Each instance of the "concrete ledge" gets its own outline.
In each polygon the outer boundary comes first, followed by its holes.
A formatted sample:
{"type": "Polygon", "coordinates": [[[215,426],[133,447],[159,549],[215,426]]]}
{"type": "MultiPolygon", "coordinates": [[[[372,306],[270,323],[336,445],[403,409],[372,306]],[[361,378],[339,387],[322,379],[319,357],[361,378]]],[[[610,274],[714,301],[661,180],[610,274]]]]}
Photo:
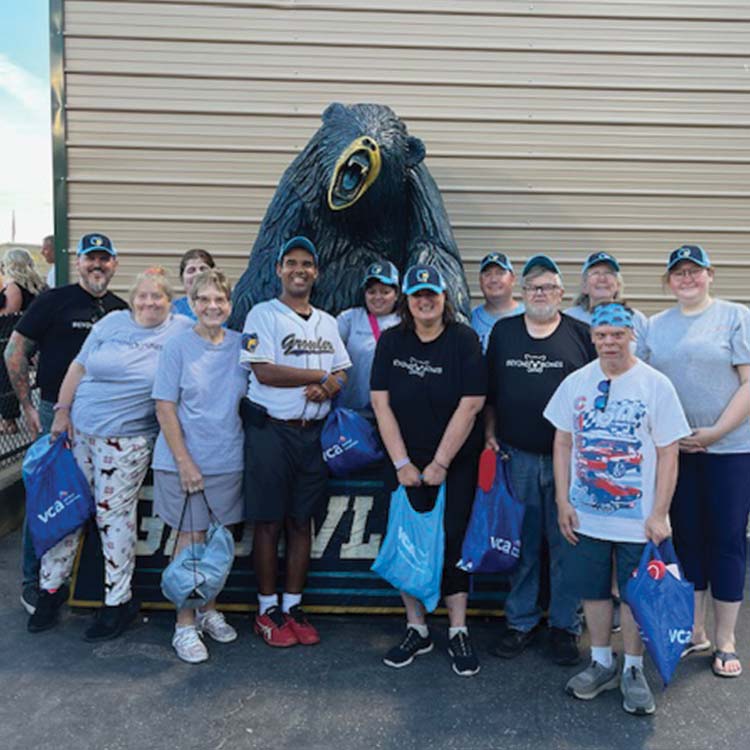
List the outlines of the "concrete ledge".
{"type": "Polygon", "coordinates": [[[22,480],[21,469],[22,462],[20,457],[16,464],[0,469],[0,538],[20,527],[23,519],[25,498],[25,494],[22,480]]]}

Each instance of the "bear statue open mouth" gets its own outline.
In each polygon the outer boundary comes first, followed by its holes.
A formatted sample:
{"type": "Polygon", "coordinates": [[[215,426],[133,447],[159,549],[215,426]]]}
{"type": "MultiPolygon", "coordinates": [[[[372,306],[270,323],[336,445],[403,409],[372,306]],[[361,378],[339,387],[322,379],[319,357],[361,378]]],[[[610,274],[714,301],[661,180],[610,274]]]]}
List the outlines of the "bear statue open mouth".
{"type": "Polygon", "coordinates": [[[328,192],[328,205],[331,210],[342,210],[356,203],[377,178],[381,167],[381,158],[379,146],[371,137],[363,136],[353,141],[343,152],[335,165],[328,192]]]}

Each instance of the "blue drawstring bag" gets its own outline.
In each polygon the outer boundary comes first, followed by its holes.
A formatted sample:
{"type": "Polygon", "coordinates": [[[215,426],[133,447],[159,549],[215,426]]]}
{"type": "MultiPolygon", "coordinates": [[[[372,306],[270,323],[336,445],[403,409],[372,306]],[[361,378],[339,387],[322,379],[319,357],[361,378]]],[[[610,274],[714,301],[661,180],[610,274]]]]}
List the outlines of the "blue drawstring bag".
{"type": "Polygon", "coordinates": [[[440,598],[444,553],[444,535],[443,520],[445,501],[445,484],[439,487],[436,501],[432,510],[422,513],[416,512],[410,503],[405,486],[400,486],[392,493],[386,535],[371,569],[397,589],[411,595],[422,602],[428,612],[434,611],[440,598]]]}
{"type": "Polygon", "coordinates": [[[508,460],[506,455],[498,453],[496,457],[496,466],[492,483],[489,489],[484,489],[481,485],[477,487],[470,519],[463,542],[461,557],[456,566],[470,573],[485,573],[510,572],[516,567],[520,559],[521,538],[525,509],[525,505],[514,497],[510,485],[507,466],[508,460]]]}
{"type": "Polygon", "coordinates": [[[644,644],[660,674],[665,686],[669,684],[684,649],[691,639],[694,619],[694,585],[685,580],[671,541],[667,538],[658,547],[650,540],[645,547],[639,564],[627,584],[626,591],[627,602],[639,627],[644,644]]]}
{"type": "MultiPolygon", "coordinates": [[[[210,524],[205,536],[205,542],[193,542],[179,552],[162,572],[161,589],[164,596],[175,605],[178,610],[186,608],[196,609],[204,607],[222,591],[234,561],[234,541],[230,532],[224,527],[213,513],[204,493],[200,492],[209,512],[210,524]]],[[[190,496],[186,495],[177,531],[181,531],[190,496]]],[[[191,505],[191,531],[193,529],[191,505]]]]}
{"type": "Polygon", "coordinates": [[[37,439],[27,450],[23,463],[22,472],[26,493],[26,508],[27,522],[35,553],[38,558],[67,536],[85,524],[95,513],[95,505],[89,484],[79,467],[69,446],[67,433],[63,432],[54,443],[47,434],[37,439]]]}
{"type": "Polygon", "coordinates": [[[384,456],[379,444],[375,428],[363,417],[352,410],[341,407],[334,407],[326,420],[321,433],[321,446],[324,460],[333,475],[339,477],[347,476],[376,462],[382,460],[384,456]]]}

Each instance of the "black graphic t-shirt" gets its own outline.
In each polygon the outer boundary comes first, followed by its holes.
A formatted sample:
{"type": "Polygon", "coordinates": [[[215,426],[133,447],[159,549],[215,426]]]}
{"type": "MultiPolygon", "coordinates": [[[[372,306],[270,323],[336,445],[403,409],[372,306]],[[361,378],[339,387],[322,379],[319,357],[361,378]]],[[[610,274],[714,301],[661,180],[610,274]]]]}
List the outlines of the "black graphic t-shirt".
{"type": "Polygon", "coordinates": [[[488,383],[488,404],[495,408],[497,439],[518,449],[538,454],[551,455],[555,428],[541,416],[549,400],[566,376],[596,358],[596,353],[591,339],[589,326],[562,314],[560,324],[550,336],[542,339],[532,338],[527,332],[524,315],[499,320],[492,331],[487,349],[488,383]]]}
{"type": "Polygon", "coordinates": [[[78,353],[91,330],[93,324],[113,310],[129,309],[126,302],[109,291],[103,297],[94,297],[78,284],[71,284],[44,292],[31,305],[16,325],[16,331],[37,344],[39,352],[37,382],[41,390],[41,399],[55,403],[63,379],[72,360],[78,353]]]}
{"type": "MultiPolygon", "coordinates": [[[[409,455],[416,466],[421,469],[431,461],[450,420],[462,396],[483,396],[486,392],[486,369],[477,335],[472,329],[462,323],[451,323],[435,341],[423,343],[414,332],[399,326],[384,331],[377,344],[371,375],[370,385],[373,391],[387,391],[391,408],[396,418],[409,455]]],[[[482,428],[479,418],[474,429],[454,460],[470,455],[481,446],[482,428]]]]}

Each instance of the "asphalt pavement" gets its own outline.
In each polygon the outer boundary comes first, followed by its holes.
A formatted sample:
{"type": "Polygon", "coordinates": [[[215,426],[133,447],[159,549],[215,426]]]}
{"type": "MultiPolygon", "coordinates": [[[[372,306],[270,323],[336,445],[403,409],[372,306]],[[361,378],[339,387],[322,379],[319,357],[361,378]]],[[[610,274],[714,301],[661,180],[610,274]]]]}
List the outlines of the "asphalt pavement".
{"type": "Polygon", "coordinates": [[[170,645],[173,621],[169,613],[143,613],[138,625],[116,640],[92,646],[81,639],[91,615],[65,610],[59,627],[34,636],[26,632],[26,615],[19,603],[20,536],[17,532],[0,540],[0,750],[230,750],[250,748],[309,750],[410,749],[461,750],[600,750],[701,750],[750,748],[747,713],[750,698],[750,630],[747,604],[740,615],[739,650],[747,673],[735,680],[719,679],[710,672],[710,657],[695,655],[680,665],[674,682],[664,691],[651,664],[646,670],[656,695],[657,713],[651,717],[633,717],[622,711],[619,691],[608,692],[588,703],[564,695],[563,684],[578,668],[558,668],[545,657],[543,636],[518,658],[508,661],[488,655],[487,648],[500,631],[499,620],[471,621],[471,634],[482,660],[482,672],[470,679],[454,675],[446,652],[446,620],[438,617],[431,624],[437,648],[402,670],[386,668],[380,658],[399,638],[404,624],[399,618],[368,616],[315,616],[323,640],[319,646],[272,650],[252,634],[248,616],[228,615],[241,637],[230,645],[208,643],[211,659],[202,665],[186,665],[176,658],[170,645]]]}

